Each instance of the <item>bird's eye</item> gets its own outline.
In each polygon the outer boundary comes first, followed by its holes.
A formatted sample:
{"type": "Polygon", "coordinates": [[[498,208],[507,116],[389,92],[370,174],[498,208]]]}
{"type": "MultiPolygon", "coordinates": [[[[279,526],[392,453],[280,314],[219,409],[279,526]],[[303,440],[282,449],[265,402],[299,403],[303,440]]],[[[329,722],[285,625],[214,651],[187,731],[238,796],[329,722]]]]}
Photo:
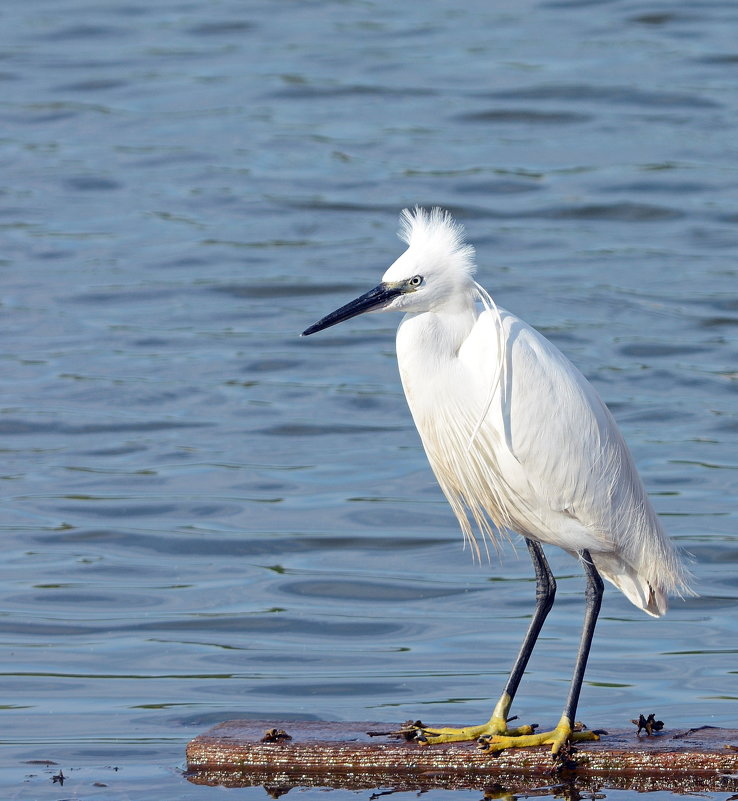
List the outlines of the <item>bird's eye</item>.
{"type": "Polygon", "coordinates": [[[423,282],[423,277],[419,275],[416,275],[409,279],[409,286],[416,288],[420,286],[423,282]]]}

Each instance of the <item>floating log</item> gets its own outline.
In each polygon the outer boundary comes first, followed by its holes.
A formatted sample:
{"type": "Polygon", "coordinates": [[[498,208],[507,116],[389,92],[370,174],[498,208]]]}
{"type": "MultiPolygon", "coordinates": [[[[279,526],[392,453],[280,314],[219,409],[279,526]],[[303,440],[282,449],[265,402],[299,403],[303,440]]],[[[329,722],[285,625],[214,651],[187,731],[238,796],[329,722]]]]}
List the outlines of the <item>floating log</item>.
{"type": "Polygon", "coordinates": [[[429,746],[387,737],[369,737],[368,731],[392,732],[402,728],[397,724],[364,722],[275,721],[232,720],[220,724],[192,740],[187,747],[188,779],[194,783],[235,787],[264,785],[273,796],[295,787],[325,787],[357,790],[380,787],[408,790],[468,788],[516,792],[571,783],[582,789],[612,788],[642,791],[667,790],[675,792],[738,791],[738,730],[708,727],[685,730],[665,729],[651,735],[636,733],[636,729],[611,731],[596,742],[578,742],[572,764],[563,769],[553,764],[549,746],[509,750],[494,755],[478,749],[474,743],[457,743],[429,746]]]}

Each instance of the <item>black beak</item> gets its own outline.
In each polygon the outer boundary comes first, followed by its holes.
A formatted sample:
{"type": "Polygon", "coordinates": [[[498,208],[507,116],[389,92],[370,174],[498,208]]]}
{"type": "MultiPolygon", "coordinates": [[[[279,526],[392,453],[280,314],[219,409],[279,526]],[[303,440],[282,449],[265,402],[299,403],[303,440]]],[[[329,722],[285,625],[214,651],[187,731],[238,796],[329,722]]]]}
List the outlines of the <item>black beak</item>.
{"type": "Polygon", "coordinates": [[[382,283],[376,287],[324,317],[303,332],[301,336],[307,336],[361,314],[382,309],[388,302],[402,293],[402,288],[382,283]]]}

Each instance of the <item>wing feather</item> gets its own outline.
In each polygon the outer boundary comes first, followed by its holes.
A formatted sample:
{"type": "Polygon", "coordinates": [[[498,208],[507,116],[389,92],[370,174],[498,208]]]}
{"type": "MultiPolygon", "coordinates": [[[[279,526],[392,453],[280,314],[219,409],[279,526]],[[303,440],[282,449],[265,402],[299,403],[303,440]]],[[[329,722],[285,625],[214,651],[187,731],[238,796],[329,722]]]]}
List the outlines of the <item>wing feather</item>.
{"type": "Polygon", "coordinates": [[[628,448],[612,416],[590,383],[553,344],[531,327],[507,311],[494,309],[483,312],[458,355],[469,371],[487,359],[489,376],[501,370],[496,396],[478,429],[476,447],[483,452],[478,459],[492,465],[488,480],[499,484],[497,492],[505,495],[510,518],[516,531],[573,552],[587,548],[604,574],[637,605],[655,615],[666,610],[665,592],[686,590],[687,575],[648,498],[628,448]],[[492,474],[503,469],[503,481],[492,474]]]}

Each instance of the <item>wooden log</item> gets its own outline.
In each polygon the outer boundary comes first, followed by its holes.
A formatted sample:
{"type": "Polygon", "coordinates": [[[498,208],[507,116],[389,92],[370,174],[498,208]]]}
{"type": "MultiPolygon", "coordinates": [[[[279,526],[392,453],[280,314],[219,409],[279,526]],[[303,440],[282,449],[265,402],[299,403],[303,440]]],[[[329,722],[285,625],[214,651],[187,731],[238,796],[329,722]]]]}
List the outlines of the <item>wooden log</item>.
{"type": "Polygon", "coordinates": [[[664,730],[650,736],[636,734],[635,728],[608,732],[598,742],[577,743],[574,767],[554,767],[549,747],[511,749],[495,755],[479,750],[473,742],[429,746],[386,737],[369,737],[368,731],[396,731],[400,725],[369,722],[269,721],[232,720],[220,724],[192,740],[187,747],[188,779],[194,783],[231,786],[263,785],[278,794],[292,787],[322,787],[357,789],[384,787],[406,790],[506,787],[513,793],[574,781],[580,789],[615,788],[643,791],[668,790],[675,792],[738,791],[738,730],[707,727],[685,730],[664,730]],[[290,738],[278,737],[270,743],[262,740],[268,730],[283,730],[290,738]]]}

